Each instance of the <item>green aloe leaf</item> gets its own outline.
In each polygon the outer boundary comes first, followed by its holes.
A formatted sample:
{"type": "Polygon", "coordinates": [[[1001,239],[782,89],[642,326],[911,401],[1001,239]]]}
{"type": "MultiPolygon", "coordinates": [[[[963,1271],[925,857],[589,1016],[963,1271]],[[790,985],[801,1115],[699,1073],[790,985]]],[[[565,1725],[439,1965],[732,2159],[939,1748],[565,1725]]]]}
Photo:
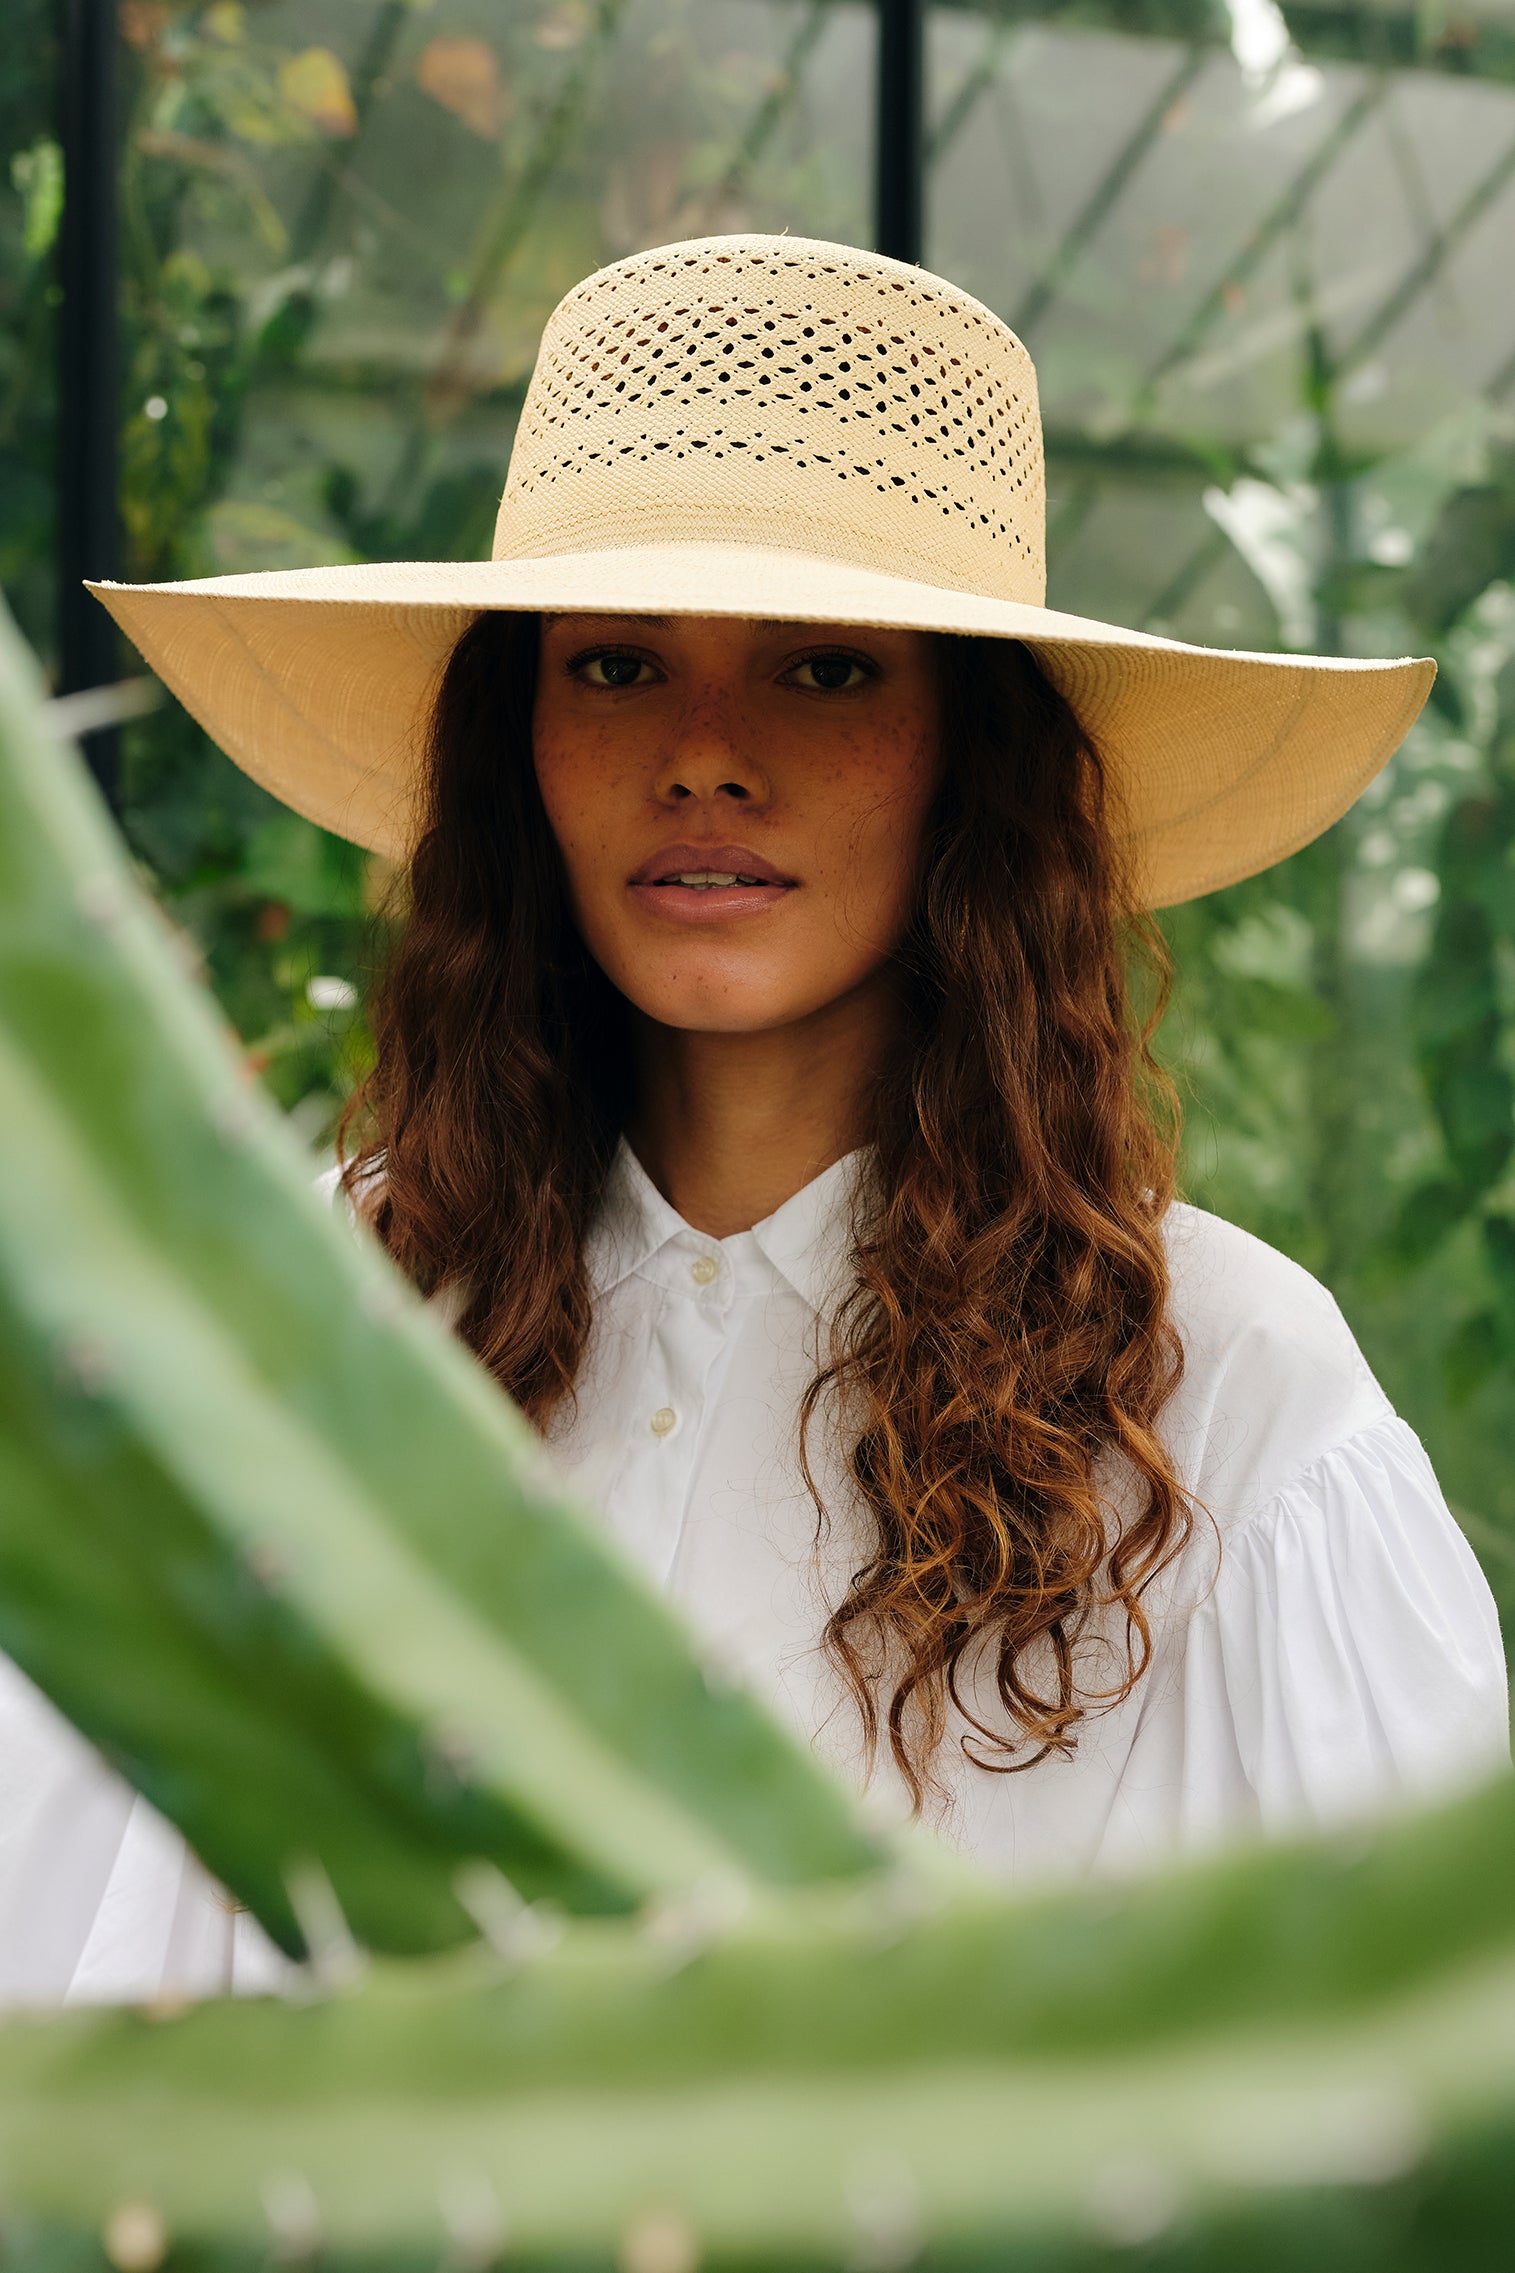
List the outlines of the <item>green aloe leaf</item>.
{"type": "Polygon", "coordinates": [[[139,891],[75,756],[45,734],[29,657],[0,624],[0,1643],[185,1832],[202,1856],[287,1948],[301,1944],[287,1878],[318,1863],[358,1939],[380,1951],[440,1950],[474,1930],[454,1888],[459,1866],[482,1857],[525,1895],[588,1910],[623,1909],[714,1875],[796,1884],[866,1871],[878,1858],[843,1796],[752,1700],[707,1677],[685,1632],[554,1486],[532,1432],[374,1250],[316,1197],[303,1153],[260,1096],[158,913],[139,891]]]}
{"type": "Polygon", "coordinates": [[[1363,1837],[1236,1855],[1124,1889],[1066,1890],[1029,1901],[957,1890],[923,1907],[918,1879],[766,1897],[736,1922],[695,1902],[657,1906],[643,1923],[575,1922],[558,1943],[377,1968],[362,1987],[321,2002],[218,2003],[179,2018],[79,2015],[0,2031],[0,2183],[12,2259],[24,2272],[156,2253],[177,2267],[309,2258],[347,2270],[444,2263],[679,2273],[681,2268],[1079,2268],[1137,2263],[1222,2273],[1302,2266],[1340,2273],[1474,2273],[1506,2263],[1515,2186],[1515,1789],[1508,1780],[1439,1814],[1363,1837]]]}

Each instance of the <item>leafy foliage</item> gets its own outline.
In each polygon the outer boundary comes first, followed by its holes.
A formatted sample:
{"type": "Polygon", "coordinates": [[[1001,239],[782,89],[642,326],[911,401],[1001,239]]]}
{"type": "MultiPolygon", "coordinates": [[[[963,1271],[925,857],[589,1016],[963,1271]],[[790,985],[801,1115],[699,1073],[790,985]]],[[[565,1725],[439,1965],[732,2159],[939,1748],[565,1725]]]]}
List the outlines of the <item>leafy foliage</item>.
{"type": "MultiPolygon", "coordinates": [[[[1420,1429],[1504,1599],[1515,1609],[1515,1183],[1515,1012],[1509,850],[1515,806],[1515,453],[1504,377],[1396,440],[1352,406],[1478,211],[1479,190],[1403,250],[1404,276],[1365,323],[1333,314],[1321,285],[1314,210],[1375,120],[1394,142],[1395,79],[1349,78],[1335,111],[1300,139],[1297,170],[1207,274],[1182,279],[1205,214],[1169,211],[1144,252],[1121,227],[1125,207],[1210,108],[1221,136],[1259,66],[1227,56],[1233,16],[1200,0],[1026,12],[987,5],[935,11],[932,231],[971,284],[974,172],[957,169],[992,112],[1035,282],[1015,305],[1047,381],[1054,601],[1189,636],[1365,652],[1435,651],[1443,669],[1431,710],[1387,774],[1332,836],[1271,873],[1167,919],[1181,978],[1166,1043],[1189,1099],[1188,1191],[1293,1253],[1332,1285],[1394,1398],[1420,1429]],[[1065,100],[1035,66],[1051,31],[1152,80],[1125,150],[1099,143],[1084,72],[1060,131],[1088,174],[1071,218],[1039,218],[1016,103],[1065,100]],[[1133,293],[1173,311],[1163,351],[1144,366],[1123,319],[1133,293]],[[1189,376],[1222,338],[1239,393],[1197,391],[1189,376]],[[1270,395],[1252,383],[1242,349],[1249,323],[1272,339],[1270,395]],[[1143,531],[1162,497],[1164,566],[1154,592],[1143,531]],[[1285,305],[1258,323],[1253,302],[1271,276],[1285,305]]],[[[679,233],[752,224],[866,239],[871,55],[867,11],[811,0],[128,0],[121,13],[129,101],[122,164],[126,573],[145,578],[358,557],[483,553],[539,326],[561,290],[599,261],[679,233]]],[[[127,729],[123,820],[134,852],[206,966],[264,1082],[317,1147],[369,1053],[361,999],[388,936],[391,878],[272,804],[170,706],[127,729]]],[[[44,0],[17,0],[0,21],[0,476],[7,497],[0,574],[34,643],[47,652],[52,238],[59,191],[44,0]]],[[[1403,54],[1349,18],[1286,10],[1286,32],[1332,56],[1489,73],[1495,101],[1504,49],[1421,25],[1403,54]]],[[[1309,97],[1291,49],[1256,98],[1276,113],[1309,97]]]]}
{"type": "MultiPolygon", "coordinates": [[[[1432,708],[1386,776],[1330,836],[1276,871],[1167,918],[1181,978],[1169,1046],[1191,1088],[1190,1181],[1203,1198],[1296,1255],[1334,1287],[1394,1398],[1422,1430],[1505,1608],[1515,1607],[1515,1495],[1511,1494],[1510,1170],[1515,1137],[1515,915],[1510,849],[1515,841],[1515,598],[1502,574],[1483,580],[1515,535],[1515,505],[1501,472],[1509,449],[1493,419],[1470,452],[1462,433],[1422,505],[1424,536],[1404,570],[1370,575],[1356,589],[1361,613],[1336,619],[1341,644],[1437,652],[1442,670],[1432,708]],[[1465,544],[1475,514],[1486,550],[1475,562],[1465,544]]],[[[1383,490],[1424,480],[1414,465],[1376,468],[1351,483],[1358,511],[1383,490]]],[[[1340,590],[1352,588],[1352,560],[1334,570],[1340,590]]]]}

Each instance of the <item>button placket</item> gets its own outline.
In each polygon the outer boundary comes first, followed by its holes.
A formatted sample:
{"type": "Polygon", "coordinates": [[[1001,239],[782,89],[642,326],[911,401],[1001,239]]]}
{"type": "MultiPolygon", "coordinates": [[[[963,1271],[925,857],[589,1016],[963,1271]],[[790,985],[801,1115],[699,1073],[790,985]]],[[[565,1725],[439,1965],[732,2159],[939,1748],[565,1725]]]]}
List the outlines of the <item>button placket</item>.
{"type": "MultiPolygon", "coordinates": [[[[693,1359],[696,1349],[703,1349],[703,1357],[698,1362],[701,1380],[708,1371],[722,1338],[725,1311],[729,1308],[729,1287],[721,1288],[722,1268],[719,1258],[702,1250],[686,1260],[690,1279],[706,1298],[691,1313],[676,1296],[679,1308],[673,1331],[683,1359],[693,1359]],[[727,1301],[719,1299],[724,1291],[727,1301]]],[[[647,1424],[654,1437],[662,1441],[681,1431],[689,1398],[677,1403],[670,1401],[651,1410],[647,1424]]],[[[696,1400],[690,1417],[697,1427],[701,1400],[696,1400]]]]}
{"type": "Polygon", "coordinates": [[[703,1436],[707,1384],[726,1344],[733,1286],[732,1275],[719,1257],[682,1239],[663,1253],[656,1275],[664,1293],[646,1353],[641,1406],[627,1453],[624,1486],[632,1496],[645,1496],[657,1518],[646,1540],[647,1558],[659,1583],[666,1583],[682,1539],[703,1436]]]}

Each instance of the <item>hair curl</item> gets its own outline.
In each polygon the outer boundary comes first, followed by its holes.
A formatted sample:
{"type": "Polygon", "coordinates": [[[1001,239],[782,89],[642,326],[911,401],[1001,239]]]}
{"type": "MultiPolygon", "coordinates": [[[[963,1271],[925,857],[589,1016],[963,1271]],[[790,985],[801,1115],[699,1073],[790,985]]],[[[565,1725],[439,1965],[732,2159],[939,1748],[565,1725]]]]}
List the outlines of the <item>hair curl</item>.
{"type": "MultiPolygon", "coordinates": [[[[1100,759],[1066,703],[1019,644],[942,635],[939,654],[945,779],[925,839],[916,908],[899,956],[906,1042],[875,1088],[870,1195],[855,1230],[853,1281],[801,1410],[800,1458],[821,1522],[827,1515],[807,1449],[818,1413],[844,1428],[868,1535],[824,1641],[856,1700],[870,1758],[883,1735],[918,1806],[936,1783],[931,1766],[956,1707],[968,1759],[1003,1773],[1073,1749],[1080,1720],[1127,1695],[1151,1660],[1143,1591],[1184,1545],[1193,1519],[1155,1424],[1182,1371],[1160,1226],[1173,1191],[1176,1110],[1149,1048],[1168,982],[1159,934],[1127,909],[1112,849],[1100,759]],[[1101,1690],[1084,1679],[1079,1643],[1102,1608],[1124,1615],[1121,1677],[1101,1690]],[[1135,1015],[1126,973],[1132,946],[1153,980],[1150,1016],[1135,1015]],[[1002,1720],[992,1722],[979,1698],[986,1670],[1002,1720]]],[[[462,1337],[539,1427],[571,1398],[591,1323],[583,1249],[633,1093],[624,1004],[579,940],[530,756],[538,620],[490,613],[463,633],[440,683],[431,728],[424,823],[410,873],[410,914],[375,994],[376,1063],[342,1119],[366,1138],[344,1169],[344,1182],[397,1262],[427,1295],[445,1293],[462,1337]]]]}

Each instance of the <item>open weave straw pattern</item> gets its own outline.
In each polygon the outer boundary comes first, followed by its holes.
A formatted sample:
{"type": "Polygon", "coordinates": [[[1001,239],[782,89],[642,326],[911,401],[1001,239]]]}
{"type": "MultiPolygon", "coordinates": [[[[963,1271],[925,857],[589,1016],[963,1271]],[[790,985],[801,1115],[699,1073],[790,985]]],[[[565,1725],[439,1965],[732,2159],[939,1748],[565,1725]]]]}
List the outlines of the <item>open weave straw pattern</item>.
{"type": "Polygon", "coordinates": [[[1018,339],[977,301],[902,263],[778,238],[744,238],[643,255],[596,274],[568,296],[548,325],[517,436],[493,550],[497,559],[686,540],[788,546],[947,586],[1037,604],[1045,597],[1043,456],[1034,366],[1018,339]]]}

